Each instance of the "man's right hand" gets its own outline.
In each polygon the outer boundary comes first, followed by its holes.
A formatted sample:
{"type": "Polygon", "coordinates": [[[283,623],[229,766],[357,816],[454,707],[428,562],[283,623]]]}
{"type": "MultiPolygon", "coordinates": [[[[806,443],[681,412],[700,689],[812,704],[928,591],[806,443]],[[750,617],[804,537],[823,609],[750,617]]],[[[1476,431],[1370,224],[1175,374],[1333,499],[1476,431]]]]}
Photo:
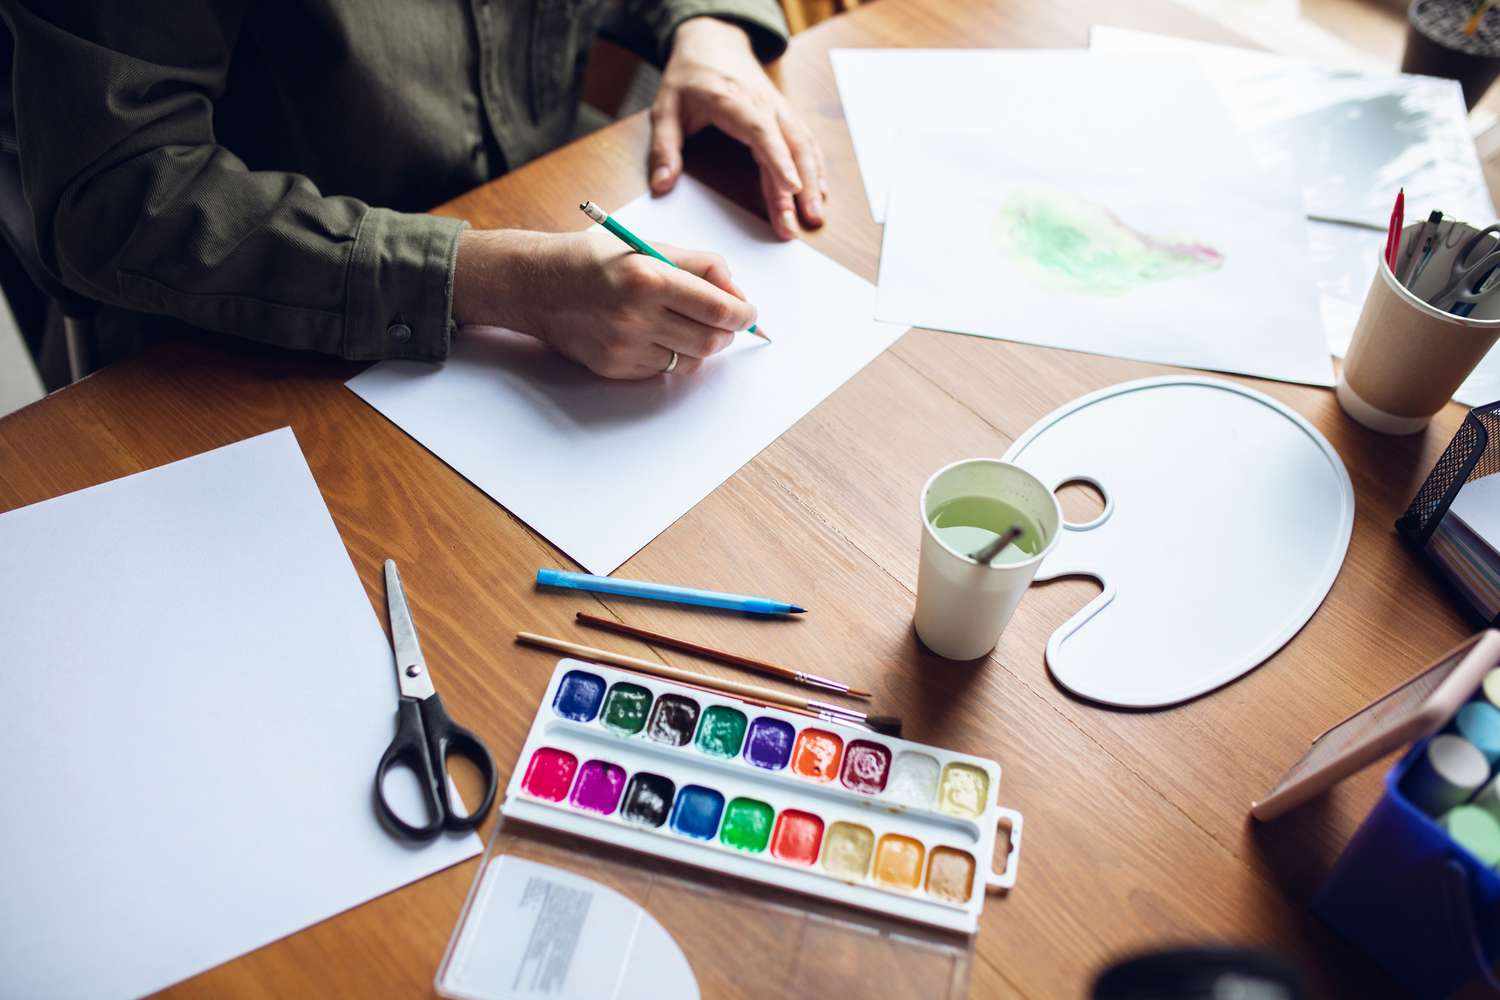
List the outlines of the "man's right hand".
{"type": "Polygon", "coordinates": [[[460,235],[453,288],[453,317],[458,323],[500,326],[536,337],[561,354],[610,379],[646,379],[662,373],[678,353],[674,374],[689,374],[755,321],[756,312],[732,281],[725,260],[714,254],[655,244],[678,268],[630,250],[609,234],[597,229],[567,235],[510,230],[467,230],[460,235]]]}

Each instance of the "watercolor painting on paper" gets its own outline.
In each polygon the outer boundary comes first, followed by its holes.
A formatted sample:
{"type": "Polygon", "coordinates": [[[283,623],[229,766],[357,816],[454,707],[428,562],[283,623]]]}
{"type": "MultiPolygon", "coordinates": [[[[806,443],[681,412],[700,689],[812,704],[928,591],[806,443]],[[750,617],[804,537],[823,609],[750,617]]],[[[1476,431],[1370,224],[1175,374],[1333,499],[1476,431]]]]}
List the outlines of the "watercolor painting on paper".
{"type": "Polygon", "coordinates": [[[1123,160],[1079,161],[1033,137],[1009,133],[933,134],[923,132],[900,139],[903,159],[894,175],[881,251],[876,316],[882,321],[1116,357],[1320,385],[1331,385],[1333,374],[1310,266],[1306,224],[1297,190],[1263,184],[1259,175],[1224,172],[1207,179],[1164,160],[1143,168],[1123,160]]]}
{"type": "Polygon", "coordinates": [[[1039,282],[1060,291],[1102,296],[1121,295],[1148,284],[1218,269],[1224,265],[1224,253],[1202,242],[1178,235],[1156,235],[1131,225],[1105,206],[1077,193],[1046,185],[1024,185],[1011,189],[995,214],[990,232],[996,249],[1039,282]]]}

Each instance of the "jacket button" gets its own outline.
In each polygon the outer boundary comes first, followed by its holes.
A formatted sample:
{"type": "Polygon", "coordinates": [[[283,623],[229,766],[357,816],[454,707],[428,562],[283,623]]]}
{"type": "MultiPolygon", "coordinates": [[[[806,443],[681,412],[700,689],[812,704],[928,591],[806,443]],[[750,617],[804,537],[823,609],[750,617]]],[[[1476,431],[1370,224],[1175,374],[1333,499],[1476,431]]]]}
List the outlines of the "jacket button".
{"type": "Polygon", "coordinates": [[[412,330],[406,323],[394,323],[389,325],[387,331],[389,336],[398,342],[405,342],[410,340],[412,336],[412,330]]]}

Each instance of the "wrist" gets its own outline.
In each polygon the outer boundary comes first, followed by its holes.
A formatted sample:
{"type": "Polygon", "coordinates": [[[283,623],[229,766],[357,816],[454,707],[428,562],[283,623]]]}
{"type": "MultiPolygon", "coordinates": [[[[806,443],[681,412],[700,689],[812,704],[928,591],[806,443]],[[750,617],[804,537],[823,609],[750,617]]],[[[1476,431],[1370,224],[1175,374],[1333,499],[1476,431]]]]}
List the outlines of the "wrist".
{"type": "Polygon", "coordinates": [[[749,34],[739,25],[711,15],[696,15],[679,23],[672,34],[671,54],[675,55],[681,49],[693,49],[727,44],[741,46],[748,52],[754,53],[749,34]]]}
{"type": "Polygon", "coordinates": [[[460,325],[477,324],[524,329],[528,293],[524,287],[525,262],[534,255],[539,234],[518,230],[488,230],[466,229],[459,236],[455,262],[452,302],[452,319],[460,325]]]}

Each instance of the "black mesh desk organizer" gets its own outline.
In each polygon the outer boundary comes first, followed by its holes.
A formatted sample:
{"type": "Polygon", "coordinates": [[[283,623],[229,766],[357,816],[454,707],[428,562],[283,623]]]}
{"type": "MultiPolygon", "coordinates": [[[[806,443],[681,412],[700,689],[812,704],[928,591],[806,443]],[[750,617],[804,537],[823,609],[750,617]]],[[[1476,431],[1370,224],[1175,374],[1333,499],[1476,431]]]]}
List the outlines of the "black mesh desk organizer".
{"type": "Polygon", "coordinates": [[[1429,540],[1466,483],[1500,472],[1500,400],[1471,410],[1405,512],[1395,523],[1399,537],[1409,546],[1419,553],[1458,605],[1477,623],[1484,625],[1500,625],[1500,614],[1493,619],[1474,606],[1462,590],[1453,584],[1446,569],[1428,550],[1429,540]]]}

